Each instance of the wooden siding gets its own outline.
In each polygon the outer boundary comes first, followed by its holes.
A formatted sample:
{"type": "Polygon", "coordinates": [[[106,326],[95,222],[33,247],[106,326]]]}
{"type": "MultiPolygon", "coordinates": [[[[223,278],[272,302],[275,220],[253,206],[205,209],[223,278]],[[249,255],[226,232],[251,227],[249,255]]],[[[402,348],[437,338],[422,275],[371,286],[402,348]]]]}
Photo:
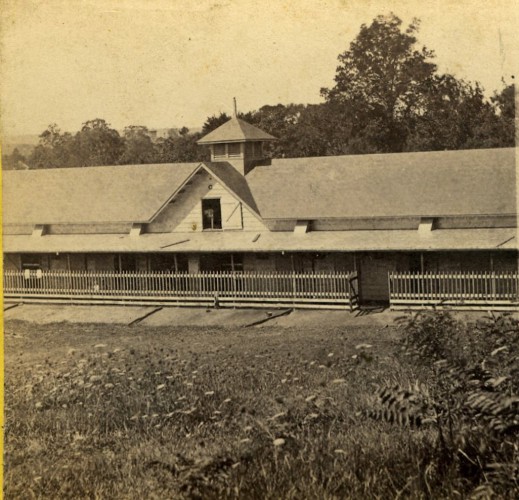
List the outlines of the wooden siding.
{"type": "Polygon", "coordinates": [[[208,174],[204,173],[195,177],[190,185],[186,186],[184,193],[180,193],[174,203],[170,203],[155,220],[146,226],[146,233],[162,233],[167,232],[184,233],[199,232],[203,230],[201,200],[206,199],[217,198],[221,199],[222,219],[222,230],[233,230],[256,231],[261,232],[267,230],[266,226],[243,204],[229,191],[208,174]]]}
{"type": "Polygon", "coordinates": [[[122,234],[129,233],[132,224],[127,224],[123,223],[119,224],[109,224],[99,223],[97,224],[54,224],[46,225],[45,233],[57,235],[58,234],[122,234]]]}
{"type": "Polygon", "coordinates": [[[223,230],[265,231],[266,227],[253,213],[230,192],[207,173],[203,173],[194,178],[192,184],[186,186],[184,193],[180,193],[174,203],[170,203],[157,217],[154,221],[147,225],[146,232],[151,233],[186,233],[199,232],[203,230],[202,221],[202,199],[219,198],[222,210],[222,226],[223,230]]]}
{"type": "Polygon", "coordinates": [[[366,218],[344,219],[334,219],[312,220],[310,228],[313,231],[335,231],[358,230],[369,230],[373,229],[382,230],[396,229],[401,230],[408,230],[417,229],[420,221],[420,217],[403,217],[399,218],[390,217],[386,218],[366,218]]]}
{"type": "Polygon", "coordinates": [[[152,222],[146,225],[145,232],[150,233],[193,232],[192,225],[195,224],[201,228],[201,207],[199,214],[194,214],[194,218],[191,222],[189,218],[195,207],[198,207],[203,196],[209,191],[208,186],[211,182],[211,178],[207,172],[203,171],[199,175],[195,175],[192,179],[190,184],[185,186],[185,191],[178,193],[174,200],[164,208],[152,222]]]}
{"type": "Polygon", "coordinates": [[[517,218],[514,216],[468,216],[464,217],[441,217],[435,219],[434,228],[437,229],[455,229],[488,228],[517,227],[517,218]]]}
{"type": "MultiPolygon", "coordinates": [[[[420,217],[375,217],[371,218],[348,218],[326,219],[316,219],[310,221],[310,231],[336,231],[359,230],[409,230],[418,229],[420,222],[420,217]]],[[[517,227],[517,222],[516,217],[512,216],[465,216],[461,217],[438,217],[434,218],[433,229],[461,229],[484,228],[494,228],[517,227]]],[[[265,223],[271,231],[293,231],[297,221],[293,219],[279,219],[277,220],[267,220],[265,223]]]]}

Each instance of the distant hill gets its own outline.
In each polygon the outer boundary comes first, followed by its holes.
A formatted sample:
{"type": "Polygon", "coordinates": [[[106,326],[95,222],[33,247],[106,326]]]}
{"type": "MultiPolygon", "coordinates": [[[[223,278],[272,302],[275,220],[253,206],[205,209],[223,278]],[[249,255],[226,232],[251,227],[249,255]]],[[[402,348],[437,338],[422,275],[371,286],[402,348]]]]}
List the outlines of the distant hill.
{"type": "Polygon", "coordinates": [[[8,136],[2,139],[2,154],[7,155],[11,154],[16,147],[20,153],[26,157],[32,153],[32,151],[39,141],[39,135],[34,134],[32,135],[18,135],[8,136]]]}

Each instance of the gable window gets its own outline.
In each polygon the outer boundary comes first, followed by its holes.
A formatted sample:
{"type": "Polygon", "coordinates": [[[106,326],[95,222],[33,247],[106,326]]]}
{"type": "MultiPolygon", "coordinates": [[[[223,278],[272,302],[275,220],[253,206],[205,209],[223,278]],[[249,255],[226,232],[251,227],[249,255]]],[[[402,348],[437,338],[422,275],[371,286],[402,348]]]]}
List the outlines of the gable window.
{"type": "Polygon", "coordinates": [[[221,208],[220,199],[202,199],[202,208],[203,230],[222,229],[222,223],[221,208]]]}

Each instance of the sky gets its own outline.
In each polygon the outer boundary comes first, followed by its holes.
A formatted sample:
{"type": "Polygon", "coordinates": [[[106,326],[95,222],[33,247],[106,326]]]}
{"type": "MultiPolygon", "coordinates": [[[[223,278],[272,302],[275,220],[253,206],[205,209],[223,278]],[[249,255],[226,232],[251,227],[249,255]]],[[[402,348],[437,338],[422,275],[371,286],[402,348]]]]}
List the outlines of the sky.
{"type": "Polygon", "coordinates": [[[39,134],[51,123],[57,123],[63,131],[76,132],[87,119],[102,118],[121,131],[126,125],[145,125],[149,127],[200,127],[207,117],[222,112],[232,113],[232,98],[236,97],[239,110],[246,112],[268,104],[321,103],[320,88],[332,86],[339,54],[347,50],[363,23],[370,24],[374,17],[394,12],[407,26],[414,17],[421,19],[418,43],[435,51],[438,70],[472,82],[479,81],[489,95],[503,87],[502,79],[511,84],[519,54],[519,37],[516,33],[519,19],[519,0],[408,0],[216,0],[0,0],[0,53],[1,63],[0,96],[0,124],[3,137],[24,134],[39,134]]]}

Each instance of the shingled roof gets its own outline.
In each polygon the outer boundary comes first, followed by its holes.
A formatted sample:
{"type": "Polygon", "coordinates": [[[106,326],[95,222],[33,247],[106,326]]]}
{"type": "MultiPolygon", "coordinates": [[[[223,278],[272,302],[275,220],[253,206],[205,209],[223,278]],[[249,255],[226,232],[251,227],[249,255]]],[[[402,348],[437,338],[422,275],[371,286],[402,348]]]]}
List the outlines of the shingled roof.
{"type": "Polygon", "coordinates": [[[208,169],[245,203],[264,219],[306,219],[392,217],[431,217],[473,215],[516,215],[516,201],[515,148],[499,149],[361,155],[273,160],[271,166],[258,166],[243,178],[229,163],[205,163],[142,165],[18,171],[6,171],[3,175],[3,223],[8,224],[42,224],[139,222],[146,223],[153,219],[166,203],[203,164],[208,169]]]}
{"type": "Polygon", "coordinates": [[[276,138],[260,129],[236,117],[234,117],[196,142],[199,144],[209,144],[230,142],[263,141],[276,140],[276,138]]]}
{"type": "Polygon", "coordinates": [[[194,172],[198,167],[199,163],[165,164],[49,169],[25,171],[7,171],[3,173],[3,223],[8,224],[104,223],[119,222],[148,222],[176,191],[194,172]]]}
{"type": "Polygon", "coordinates": [[[256,167],[246,177],[262,218],[267,219],[305,219],[408,216],[439,216],[516,214],[515,148],[380,154],[283,159],[272,160],[272,165],[256,167]]]}
{"type": "Polygon", "coordinates": [[[257,206],[245,177],[238,172],[232,165],[227,162],[204,162],[203,165],[218,179],[257,214],[259,213],[257,206]]]}

